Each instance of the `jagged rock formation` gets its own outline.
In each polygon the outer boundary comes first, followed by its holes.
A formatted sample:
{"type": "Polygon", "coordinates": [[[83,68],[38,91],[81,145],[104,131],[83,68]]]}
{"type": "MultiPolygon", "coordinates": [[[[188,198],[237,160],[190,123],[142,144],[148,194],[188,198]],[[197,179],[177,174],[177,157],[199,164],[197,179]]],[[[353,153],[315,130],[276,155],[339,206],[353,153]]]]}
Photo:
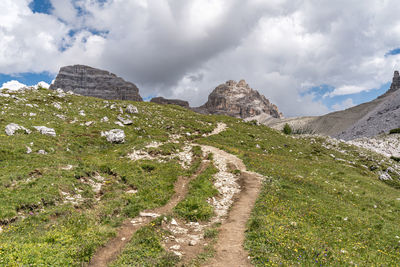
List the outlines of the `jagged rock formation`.
{"type": "Polygon", "coordinates": [[[331,113],[318,117],[306,117],[282,120],[269,121],[265,124],[276,129],[281,129],[286,122],[296,128],[296,124],[308,131],[346,140],[351,140],[364,137],[372,137],[384,132],[388,133],[391,129],[400,127],[400,76],[398,71],[395,71],[392,84],[390,88],[386,93],[374,100],[345,110],[331,113]]]}
{"type": "Polygon", "coordinates": [[[387,93],[391,93],[398,90],[399,88],[400,90],[400,78],[399,71],[395,71],[394,74],[393,80],[390,88],[387,93]]]}
{"type": "Polygon", "coordinates": [[[189,103],[187,101],[176,99],[166,99],[162,97],[157,97],[153,98],[149,101],[151,102],[159,104],[168,104],[181,106],[185,108],[189,108],[189,103]]]}
{"type": "Polygon", "coordinates": [[[280,118],[284,117],[279,111],[276,105],[270,103],[268,99],[257,91],[252,89],[244,80],[237,82],[230,80],[225,83],[220,85],[209,95],[208,100],[203,106],[193,109],[198,112],[208,114],[221,114],[244,119],[265,115],[269,117],[280,118]]]}
{"type": "Polygon", "coordinates": [[[66,66],[61,68],[54,82],[50,87],[50,89],[56,89],[60,88],[65,91],[71,91],[80,95],[96,97],[104,99],[130,100],[137,101],[143,101],[136,86],[132,83],[128,82],[112,73],[107,71],[98,69],[83,65],[74,65],[72,66],[66,66]]]}

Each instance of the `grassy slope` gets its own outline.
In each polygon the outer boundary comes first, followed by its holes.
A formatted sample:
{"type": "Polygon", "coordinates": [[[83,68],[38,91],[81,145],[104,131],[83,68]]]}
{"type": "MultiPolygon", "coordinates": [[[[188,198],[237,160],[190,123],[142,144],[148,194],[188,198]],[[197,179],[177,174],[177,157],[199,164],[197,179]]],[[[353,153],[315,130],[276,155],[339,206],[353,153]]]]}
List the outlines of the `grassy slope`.
{"type": "MultiPolygon", "coordinates": [[[[325,148],[321,139],[313,143],[309,139],[299,140],[288,137],[265,127],[242,123],[232,118],[200,115],[174,106],[160,106],[149,103],[135,103],[140,113],[134,116],[134,125],[124,127],[127,143],[120,145],[109,144],[100,135],[100,131],[121,127],[113,124],[118,114],[117,108],[125,106],[128,102],[116,101],[117,109],[104,108],[103,100],[74,96],[59,98],[49,90],[18,94],[25,102],[0,97],[0,112],[5,111],[0,118],[0,220],[3,224],[18,215],[17,221],[5,226],[0,234],[0,265],[36,264],[55,265],[76,265],[89,260],[96,248],[102,244],[115,233],[115,229],[124,218],[137,215],[140,210],[164,205],[173,192],[173,183],[179,175],[189,175],[195,168],[188,171],[183,170],[175,160],[165,163],[142,161],[132,162],[125,157],[133,147],[141,148],[151,141],[167,141],[169,134],[184,134],[184,139],[193,139],[213,129],[217,120],[227,122],[229,129],[219,135],[199,140],[199,142],[213,145],[238,155],[243,159],[248,168],[271,178],[264,185],[248,226],[246,245],[256,265],[283,264],[287,265],[304,264],[350,265],[395,264],[400,261],[399,251],[400,219],[399,182],[388,185],[377,180],[377,169],[373,172],[361,165],[377,165],[372,156],[362,157],[351,148],[345,148],[350,152],[345,155],[325,148]],[[35,131],[29,135],[5,136],[1,129],[13,122],[28,127],[43,125],[57,129],[57,137],[41,136],[35,131]],[[94,177],[95,171],[107,179],[98,203],[89,185],[82,183],[78,178],[94,177]],[[64,202],[65,197],[61,192],[67,192],[71,195],[81,194],[84,201],[75,206],[64,202]],[[124,192],[137,187],[138,193],[132,196],[124,192]],[[52,106],[52,102],[60,102],[63,108],[58,110],[52,106]],[[95,121],[94,125],[88,127],[78,125],[88,121],[95,121]],[[333,158],[330,153],[336,157],[355,162],[350,164],[333,158]],[[39,155],[34,152],[44,148],[49,154],[39,155]],[[24,112],[36,112],[36,117],[23,116],[24,112]],[[102,116],[107,116],[111,123],[100,123],[102,116]],[[65,122],[53,115],[62,114],[68,118],[65,122]],[[76,167],[68,171],[60,168],[70,164],[76,167]],[[39,108],[26,107],[25,103],[38,104],[39,108]],[[33,149],[33,154],[25,154],[27,145],[33,149]],[[86,117],[78,115],[80,109],[85,110],[86,117]],[[80,120],[73,124],[69,123],[75,118],[80,120]]],[[[157,240],[160,236],[148,229],[137,233],[139,239],[157,240]]],[[[166,146],[165,153],[177,147],[166,146]]]]}
{"type": "MultiPolygon", "coordinates": [[[[0,107],[5,113],[1,114],[0,121],[0,221],[4,232],[0,233],[0,265],[11,264],[80,265],[80,262],[88,261],[97,247],[102,244],[115,233],[115,228],[124,218],[136,216],[140,210],[157,207],[166,203],[173,192],[173,184],[179,175],[190,175],[191,170],[183,170],[175,159],[166,163],[145,161],[133,162],[125,157],[134,147],[140,148],[152,141],[168,141],[168,134],[182,134],[184,139],[190,139],[212,130],[216,126],[213,122],[216,118],[190,114],[179,107],[164,107],[148,103],[135,103],[140,113],[134,116],[134,125],[124,127],[126,135],[126,143],[117,145],[108,143],[105,138],[100,136],[101,131],[122,127],[114,124],[120,107],[124,107],[128,102],[109,101],[116,104],[118,108],[110,110],[102,100],[76,96],[57,97],[55,93],[47,90],[16,95],[25,102],[7,98],[1,98],[0,107]],[[31,135],[20,134],[9,136],[4,135],[4,127],[10,123],[17,123],[28,128],[39,125],[55,128],[58,137],[45,136],[33,131],[31,135]],[[94,177],[96,172],[107,179],[102,190],[101,200],[97,203],[96,196],[89,185],[82,182],[79,178],[88,179],[94,177]],[[68,193],[71,197],[81,194],[83,201],[76,205],[64,203],[65,197],[62,192],[68,193]],[[61,103],[62,109],[58,110],[52,106],[53,101],[61,103]],[[88,127],[79,125],[89,121],[95,121],[94,125],[88,127]],[[103,123],[99,120],[106,115],[110,119],[110,123],[103,123]],[[139,192],[135,195],[124,193],[133,188],[139,192]],[[38,113],[34,118],[22,114],[31,112],[38,113]],[[26,146],[31,146],[33,154],[26,154],[26,146]],[[41,148],[49,153],[45,155],[36,154],[41,148]],[[53,114],[60,114],[66,116],[65,122],[53,114]],[[66,165],[74,165],[72,170],[62,170],[66,165]],[[8,226],[3,225],[16,218],[18,220],[8,226]],[[79,116],[79,110],[84,110],[87,116],[79,116]],[[26,104],[37,104],[38,108],[26,106],[26,104]],[[72,124],[75,117],[78,121],[72,124]]],[[[162,147],[160,153],[169,153],[181,145],[162,147]]]]}
{"type": "MultiPolygon", "coordinates": [[[[254,262],[257,266],[285,264],[290,265],[394,265],[400,261],[400,240],[395,236],[400,236],[400,207],[398,181],[390,186],[377,180],[377,169],[374,173],[365,166],[375,166],[380,160],[379,155],[360,156],[352,147],[341,147],[349,152],[345,154],[324,148],[324,139],[316,140],[314,145],[310,139],[299,140],[290,138],[262,126],[256,128],[245,124],[237,124],[222,134],[203,141],[239,155],[250,169],[269,177],[264,184],[248,225],[246,246],[249,250],[254,262]],[[334,157],[355,162],[351,164],[333,158],[334,157]]],[[[382,163],[380,168],[384,168],[388,163],[382,163]]]]}

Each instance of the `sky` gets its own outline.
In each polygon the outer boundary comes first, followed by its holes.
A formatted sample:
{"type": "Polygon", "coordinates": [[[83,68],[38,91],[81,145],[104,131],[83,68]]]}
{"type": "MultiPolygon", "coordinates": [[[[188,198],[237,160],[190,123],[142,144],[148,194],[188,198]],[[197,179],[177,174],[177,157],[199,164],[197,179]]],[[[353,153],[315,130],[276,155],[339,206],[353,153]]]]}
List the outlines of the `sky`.
{"type": "Polygon", "coordinates": [[[353,106],[376,98],[388,89],[395,70],[400,68],[400,19],[397,0],[169,0],[0,0],[0,85],[12,81],[30,85],[43,81],[51,83],[61,66],[81,64],[108,70],[138,85],[142,98],[147,99],[156,96],[188,100],[192,106],[199,106],[206,102],[209,93],[218,85],[226,81],[245,79],[251,87],[263,94],[283,112],[286,117],[312,115],[319,115],[353,106]]]}

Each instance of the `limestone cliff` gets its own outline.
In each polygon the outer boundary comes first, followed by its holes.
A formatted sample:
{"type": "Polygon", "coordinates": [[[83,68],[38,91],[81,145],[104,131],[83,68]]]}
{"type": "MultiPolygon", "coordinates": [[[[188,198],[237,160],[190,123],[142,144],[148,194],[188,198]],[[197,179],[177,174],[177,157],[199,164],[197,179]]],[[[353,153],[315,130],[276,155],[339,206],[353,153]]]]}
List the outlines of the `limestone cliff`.
{"type": "Polygon", "coordinates": [[[74,65],[72,66],[66,66],[61,68],[54,82],[50,87],[50,89],[56,89],[60,88],[65,91],[71,91],[80,95],[96,97],[104,99],[129,100],[138,101],[143,101],[136,86],[132,83],[128,82],[112,73],[107,71],[98,69],[83,65],[74,65]]]}
{"type": "Polygon", "coordinates": [[[243,80],[238,83],[232,80],[220,85],[209,95],[208,100],[204,105],[198,108],[194,108],[195,111],[208,114],[221,114],[244,119],[258,116],[264,114],[276,118],[281,118],[284,116],[279,111],[276,105],[272,104],[265,96],[261,95],[258,91],[254,90],[243,80]]]}

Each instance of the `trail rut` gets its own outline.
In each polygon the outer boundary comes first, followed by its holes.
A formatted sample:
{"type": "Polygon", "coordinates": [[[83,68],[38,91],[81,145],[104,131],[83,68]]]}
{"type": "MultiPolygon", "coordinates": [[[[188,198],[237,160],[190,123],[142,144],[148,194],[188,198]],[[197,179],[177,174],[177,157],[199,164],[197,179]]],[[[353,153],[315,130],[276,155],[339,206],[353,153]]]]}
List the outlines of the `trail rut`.
{"type": "Polygon", "coordinates": [[[263,176],[256,173],[247,171],[245,166],[241,160],[235,156],[226,152],[210,146],[202,146],[205,151],[212,152],[217,159],[219,157],[225,160],[227,164],[232,164],[241,171],[241,176],[240,180],[241,184],[241,191],[237,194],[235,196],[234,202],[226,219],[221,225],[219,237],[216,246],[215,244],[216,253],[214,258],[207,262],[204,266],[236,266],[252,266],[248,257],[248,253],[243,247],[245,236],[246,224],[250,216],[253,207],[260,191],[263,176]]]}
{"type": "Polygon", "coordinates": [[[174,207],[185,197],[188,191],[188,185],[191,180],[196,178],[200,173],[204,171],[208,164],[203,162],[200,167],[193,176],[189,178],[185,177],[179,177],[174,186],[175,190],[175,193],[167,204],[158,208],[141,212],[139,216],[133,219],[129,219],[125,220],[119,229],[117,235],[104,246],[98,250],[92,258],[88,266],[91,267],[106,267],[110,263],[115,260],[129,242],[136,231],[150,222],[157,216],[171,212],[174,207]]]}

